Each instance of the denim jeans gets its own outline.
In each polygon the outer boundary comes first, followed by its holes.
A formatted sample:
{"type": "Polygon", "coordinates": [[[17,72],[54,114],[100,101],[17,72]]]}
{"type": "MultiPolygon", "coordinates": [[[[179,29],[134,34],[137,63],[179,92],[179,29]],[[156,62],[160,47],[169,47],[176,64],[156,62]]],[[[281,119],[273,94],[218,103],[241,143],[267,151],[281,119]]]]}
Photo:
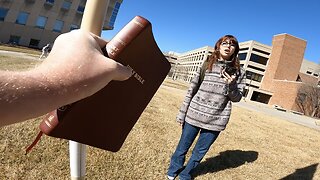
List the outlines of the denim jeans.
{"type": "Polygon", "coordinates": [[[193,126],[185,122],[180,140],[176,149],[173,155],[172,154],[170,165],[168,171],[168,176],[175,177],[179,175],[179,180],[188,180],[192,178],[191,174],[193,169],[198,165],[213,143],[217,138],[220,132],[221,131],[214,131],[208,130],[193,126]],[[200,130],[200,134],[198,140],[192,152],[192,155],[184,169],[183,166],[185,161],[185,157],[189,149],[196,137],[200,130]]]}

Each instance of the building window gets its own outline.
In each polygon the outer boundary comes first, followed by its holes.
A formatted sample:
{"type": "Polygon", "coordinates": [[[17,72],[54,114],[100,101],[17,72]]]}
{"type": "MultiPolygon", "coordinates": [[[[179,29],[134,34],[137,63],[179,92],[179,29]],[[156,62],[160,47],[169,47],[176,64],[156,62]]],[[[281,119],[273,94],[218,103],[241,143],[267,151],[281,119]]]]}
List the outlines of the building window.
{"type": "Polygon", "coordinates": [[[250,80],[255,80],[253,81],[261,82],[263,77],[262,75],[249,71],[246,71],[246,78],[250,80]]]}
{"type": "Polygon", "coordinates": [[[240,53],[238,54],[239,60],[246,60],[247,53],[240,53]]]}
{"type": "Polygon", "coordinates": [[[21,37],[20,36],[10,35],[9,44],[11,44],[18,45],[21,37]]]}
{"type": "Polygon", "coordinates": [[[247,47],[245,48],[240,48],[239,51],[242,51],[250,49],[247,47]]]}
{"type": "Polygon", "coordinates": [[[64,22],[60,20],[56,20],[53,28],[53,31],[57,32],[61,32],[64,24],[64,22]]]}
{"type": "Polygon", "coordinates": [[[70,27],[70,31],[74,30],[75,29],[79,29],[79,26],[74,24],[71,24],[70,27]]]}
{"type": "Polygon", "coordinates": [[[34,0],[24,0],[28,3],[34,3],[36,1],[34,0]]]}
{"type": "Polygon", "coordinates": [[[53,4],[54,4],[54,0],[46,0],[46,3],[53,4]]]}
{"type": "Polygon", "coordinates": [[[109,21],[109,25],[110,27],[114,27],[115,22],[119,9],[121,4],[118,2],[116,2],[111,16],[109,21]]]}
{"type": "Polygon", "coordinates": [[[259,52],[263,54],[270,55],[270,53],[268,52],[263,51],[255,48],[253,48],[253,51],[259,52]]]}
{"type": "Polygon", "coordinates": [[[250,57],[250,60],[248,61],[253,61],[254,62],[265,65],[267,64],[268,58],[263,57],[252,53],[250,57]]]}
{"type": "Polygon", "coordinates": [[[81,5],[79,5],[77,9],[77,13],[81,14],[85,13],[84,12],[85,7],[81,5]]]}
{"type": "Polygon", "coordinates": [[[47,17],[41,16],[39,16],[36,23],[36,27],[43,29],[44,29],[45,26],[47,21],[47,17]]]}
{"type": "Polygon", "coordinates": [[[29,47],[33,47],[38,48],[40,41],[40,40],[35,39],[31,39],[29,45],[29,47]]]}
{"type": "Polygon", "coordinates": [[[68,10],[72,7],[71,6],[72,3],[68,1],[64,1],[62,5],[62,8],[66,10],[68,10]]]}
{"type": "Polygon", "coordinates": [[[254,66],[248,65],[247,68],[255,69],[256,70],[264,72],[265,70],[261,68],[256,67],[254,66]]]}
{"type": "Polygon", "coordinates": [[[16,20],[16,24],[26,25],[27,20],[29,15],[29,13],[24,12],[20,12],[16,20]]]}
{"type": "Polygon", "coordinates": [[[3,8],[0,7],[0,21],[4,21],[5,18],[7,14],[9,9],[3,8]]]}

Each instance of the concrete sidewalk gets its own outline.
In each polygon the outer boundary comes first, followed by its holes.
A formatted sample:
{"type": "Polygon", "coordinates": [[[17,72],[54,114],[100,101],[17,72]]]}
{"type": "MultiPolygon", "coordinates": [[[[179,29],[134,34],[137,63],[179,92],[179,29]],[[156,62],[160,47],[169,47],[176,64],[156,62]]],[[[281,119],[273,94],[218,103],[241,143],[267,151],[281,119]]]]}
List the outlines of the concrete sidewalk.
{"type": "Polygon", "coordinates": [[[320,131],[320,126],[316,124],[317,119],[311,118],[307,116],[297,114],[287,111],[281,111],[273,108],[267,105],[261,103],[255,102],[246,102],[242,100],[243,101],[241,101],[237,103],[233,103],[234,106],[236,106],[248,109],[253,111],[257,111],[265,114],[271,116],[279,117],[281,119],[285,120],[298,124],[311,128],[315,129],[319,131],[320,131]]]}

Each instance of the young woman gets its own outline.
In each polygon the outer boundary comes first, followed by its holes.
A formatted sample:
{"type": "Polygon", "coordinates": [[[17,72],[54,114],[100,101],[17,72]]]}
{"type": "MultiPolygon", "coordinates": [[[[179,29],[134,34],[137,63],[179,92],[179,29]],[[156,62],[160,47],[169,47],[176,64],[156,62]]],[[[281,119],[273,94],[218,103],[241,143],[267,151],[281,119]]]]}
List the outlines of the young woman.
{"type": "Polygon", "coordinates": [[[168,179],[173,179],[177,176],[182,180],[191,179],[192,172],[202,159],[218,136],[221,131],[225,129],[230,117],[232,102],[238,102],[241,100],[245,83],[245,78],[244,71],[240,69],[240,63],[238,58],[239,46],[237,39],[231,35],[225,35],[216,42],[213,54],[207,60],[192,81],[184,101],[177,117],[177,121],[182,125],[182,135],[175,151],[171,158],[171,160],[167,175],[168,175],[168,179]],[[200,131],[200,134],[197,142],[192,152],[192,155],[185,167],[183,166],[185,161],[185,156],[196,137],[200,131]]]}

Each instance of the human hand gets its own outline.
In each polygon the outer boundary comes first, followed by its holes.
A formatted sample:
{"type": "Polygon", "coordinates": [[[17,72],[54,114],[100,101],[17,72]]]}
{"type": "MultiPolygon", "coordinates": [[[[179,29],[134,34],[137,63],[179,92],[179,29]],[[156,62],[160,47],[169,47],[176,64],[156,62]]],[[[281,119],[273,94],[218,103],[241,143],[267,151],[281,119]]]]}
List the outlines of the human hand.
{"type": "Polygon", "coordinates": [[[51,52],[45,61],[37,67],[27,71],[0,71],[0,118],[0,126],[11,124],[39,116],[65,105],[73,103],[89,96],[95,93],[104,87],[112,80],[127,80],[132,74],[131,69],[127,68],[111,59],[104,56],[101,50],[108,43],[95,35],[81,30],[76,30],[71,32],[60,35],[56,40],[54,44],[51,52]]]}
{"type": "Polygon", "coordinates": [[[181,127],[183,127],[184,123],[185,122],[178,122],[181,127]]]}
{"type": "Polygon", "coordinates": [[[221,70],[221,77],[223,77],[227,84],[230,84],[235,81],[236,77],[235,75],[230,75],[227,73],[225,68],[221,70]]]}
{"type": "Polygon", "coordinates": [[[128,79],[132,74],[130,69],[111,59],[104,56],[100,48],[104,48],[107,42],[94,34],[81,30],[76,30],[60,35],[56,40],[48,57],[39,67],[48,80],[53,83],[58,82],[60,86],[65,87],[67,91],[70,90],[77,94],[75,97],[74,101],[84,98],[93,94],[107,85],[112,80],[120,80],[120,81],[128,79]]]}

